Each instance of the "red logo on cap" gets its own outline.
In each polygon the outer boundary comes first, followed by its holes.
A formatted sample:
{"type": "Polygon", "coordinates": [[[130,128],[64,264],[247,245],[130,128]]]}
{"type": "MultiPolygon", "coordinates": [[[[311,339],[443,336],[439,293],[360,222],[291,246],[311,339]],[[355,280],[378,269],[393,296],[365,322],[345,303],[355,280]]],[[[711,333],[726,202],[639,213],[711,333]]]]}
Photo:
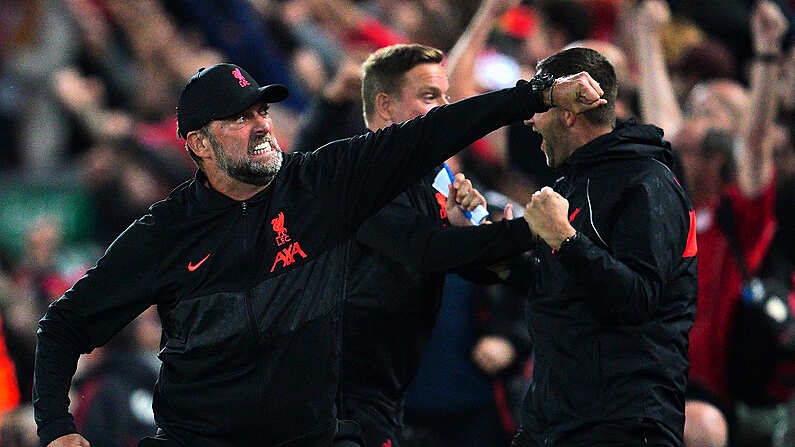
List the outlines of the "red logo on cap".
{"type": "Polygon", "coordinates": [[[245,78],[240,71],[239,68],[235,68],[232,72],[233,76],[237,79],[238,79],[240,87],[244,87],[250,85],[250,84],[245,78]]]}

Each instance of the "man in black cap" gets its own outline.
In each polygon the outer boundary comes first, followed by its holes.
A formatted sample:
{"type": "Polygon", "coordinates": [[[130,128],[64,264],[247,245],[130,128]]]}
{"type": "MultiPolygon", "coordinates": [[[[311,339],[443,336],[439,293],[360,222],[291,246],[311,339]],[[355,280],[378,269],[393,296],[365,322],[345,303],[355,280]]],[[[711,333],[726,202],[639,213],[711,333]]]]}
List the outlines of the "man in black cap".
{"type": "Polygon", "coordinates": [[[93,268],[53,305],[39,323],[33,396],[39,436],[46,447],[89,445],[76,431],[66,398],[78,356],[102,345],[145,309],[156,303],[162,323],[161,368],[153,404],[159,434],[141,445],[216,446],[265,445],[292,446],[329,446],[338,428],[334,403],[339,376],[340,305],[344,290],[346,250],[333,249],[353,234],[359,224],[437,164],[492,130],[555,105],[578,113],[604,103],[600,87],[585,73],[556,80],[537,79],[506,89],[437,108],[424,116],[365,135],[332,143],[312,153],[282,153],[275,138],[267,104],[287,98],[286,87],[275,85],[261,87],[240,67],[223,63],[200,71],[187,82],[179,98],[178,129],[198,167],[196,176],[150,208],[150,213],[132,223],[112,244],[93,268]]]}

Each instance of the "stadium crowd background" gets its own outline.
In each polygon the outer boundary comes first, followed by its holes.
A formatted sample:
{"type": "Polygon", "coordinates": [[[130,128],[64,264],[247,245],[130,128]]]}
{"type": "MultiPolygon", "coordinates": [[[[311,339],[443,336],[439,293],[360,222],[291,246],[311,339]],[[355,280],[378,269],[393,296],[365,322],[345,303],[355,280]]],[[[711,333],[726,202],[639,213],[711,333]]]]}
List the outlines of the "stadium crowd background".
{"type": "MultiPolygon", "coordinates": [[[[662,126],[684,163],[727,169],[732,152],[718,135],[733,135],[755,111],[748,87],[754,53],[750,21],[754,4],[751,0],[654,1],[606,0],[181,0],[5,0],[0,15],[0,299],[0,405],[2,446],[37,446],[30,400],[36,324],[48,305],[80,277],[121,230],[193,173],[194,166],[176,133],[175,107],[180,87],[197,69],[223,60],[241,65],[261,82],[289,85],[291,98],[271,108],[279,141],[285,150],[311,150],[331,140],[363,133],[358,66],[370,51],[393,43],[416,42],[438,47],[457,60],[450,79],[452,100],[514,84],[518,78],[531,78],[535,62],[575,41],[584,41],[614,62],[620,82],[618,114],[662,126]],[[332,124],[317,128],[319,105],[339,108],[332,124]],[[662,56],[670,83],[661,83],[653,69],[662,56]],[[666,110],[659,101],[669,93],[677,102],[666,110]]],[[[506,436],[516,427],[513,416],[532,370],[532,348],[520,332],[522,291],[503,286],[477,287],[451,274],[434,342],[407,403],[407,445],[445,445],[422,425],[456,425],[459,412],[476,406],[493,409],[506,436]],[[515,348],[498,367],[487,367],[471,352],[492,333],[510,333],[515,348]]],[[[81,359],[73,388],[72,410],[80,431],[96,446],[129,446],[152,431],[151,388],[157,376],[160,327],[151,308],[106,346],[81,359]]],[[[757,142],[774,151],[777,235],[763,238],[754,274],[776,276],[786,285],[790,309],[795,309],[792,291],[794,255],[795,154],[792,143],[795,103],[795,53],[786,34],[783,56],[766,61],[783,67],[775,86],[776,124],[757,142]]],[[[544,163],[539,137],[519,123],[491,134],[448,163],[468,174],[496,208],[510,201],[524,205],[532,192],[555,179],[544,163]]],[[[733,396],[732,445],[795,445],[795,400],[790,401],[795,378],[792,356],[784,347],[765,347],[770,373],[759,379],[757,399],[733,396]]],[[[731,328],[715,323],[711,337],[735,339],[731,328]]],[[[724,304],[730,317],[743,310],[740,299],[724,304]]],[[[792,23],[792,1],[779,1],[781,10],[792,23]]]]}

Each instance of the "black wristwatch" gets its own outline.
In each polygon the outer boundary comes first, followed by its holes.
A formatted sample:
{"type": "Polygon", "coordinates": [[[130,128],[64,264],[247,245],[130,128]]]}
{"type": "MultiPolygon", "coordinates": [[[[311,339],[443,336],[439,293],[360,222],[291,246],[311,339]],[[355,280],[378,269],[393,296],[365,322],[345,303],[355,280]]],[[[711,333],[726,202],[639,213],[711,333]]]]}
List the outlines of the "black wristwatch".
{"type": "Polygon", "coordinates": [[[544,107],[544,111],[551,109],[551,105],[547,105],[544,99],[544,91],[554,85],[555,81],[555,77],[549,73],[540,73],[529,79],[532,94],[535,95],[539,104],[544,107]]]}
{"type": "Polygon", "coordinates": [[[579,239],[579,235],[580,235],[579,231],[575,231],[575,234],[564,239],[561,243],[556,253],[560,253],[565,251],[567,248],[573,244],[579,239]]]}

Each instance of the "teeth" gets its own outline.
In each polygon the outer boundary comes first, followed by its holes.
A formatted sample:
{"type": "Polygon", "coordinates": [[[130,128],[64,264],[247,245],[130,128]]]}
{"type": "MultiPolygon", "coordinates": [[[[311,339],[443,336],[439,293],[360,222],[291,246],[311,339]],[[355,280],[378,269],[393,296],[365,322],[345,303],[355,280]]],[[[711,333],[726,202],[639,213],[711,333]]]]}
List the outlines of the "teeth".
{"type": "Polygon", "coordinates": [[[265,142],[261,143],[255,147],[252,153],[255,155],[263,153],[271,150],[271,146],[269,142],[265,141],[265,142]]]}

